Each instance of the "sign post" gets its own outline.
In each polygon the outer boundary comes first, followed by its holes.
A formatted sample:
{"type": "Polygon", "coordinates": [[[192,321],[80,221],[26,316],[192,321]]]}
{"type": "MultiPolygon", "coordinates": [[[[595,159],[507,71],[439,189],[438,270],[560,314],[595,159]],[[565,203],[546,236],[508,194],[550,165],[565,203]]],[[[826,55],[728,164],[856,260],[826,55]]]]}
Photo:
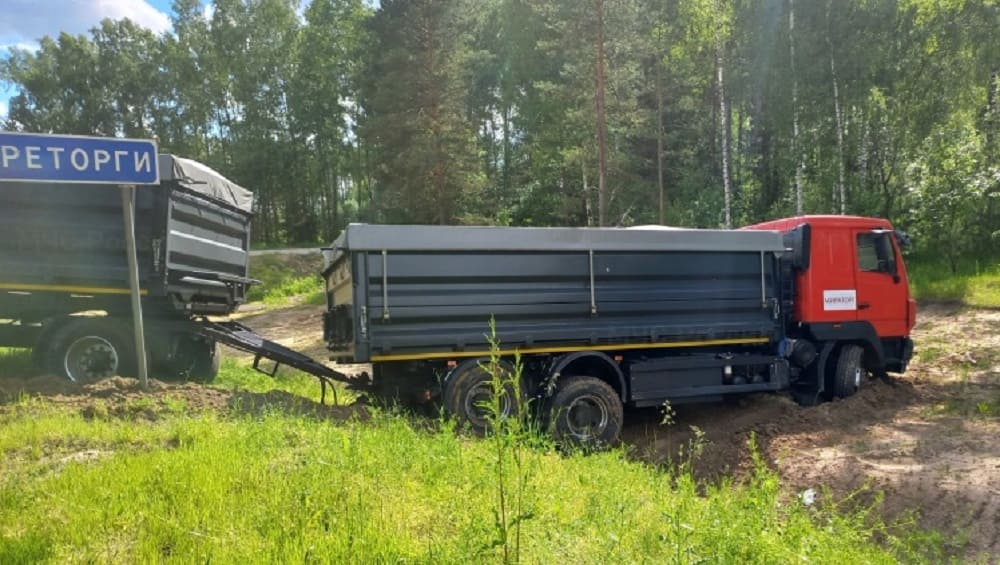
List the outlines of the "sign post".
{"type": "Polygon", "coordinates": [[[147,359],[144,336],[144,328],[140,295],[140,286],[138,273],[137,254],[135,235],[135,185],[120,185],[124,224],[131,305],[133,316],[134,338],[138,377],[143,390],[148,390],[147,359]]]}
{"type": "Polygon", "coordinates": [[[155,141],[112,138],[31,134],[0,132],[0,182],[33,182],[118,185],[121,193],[124,231],[138,376],[143,389],[148,390],[147,358],[145,346],[135,232],[135,185],[159,185],[158,153],[155,141]]]}

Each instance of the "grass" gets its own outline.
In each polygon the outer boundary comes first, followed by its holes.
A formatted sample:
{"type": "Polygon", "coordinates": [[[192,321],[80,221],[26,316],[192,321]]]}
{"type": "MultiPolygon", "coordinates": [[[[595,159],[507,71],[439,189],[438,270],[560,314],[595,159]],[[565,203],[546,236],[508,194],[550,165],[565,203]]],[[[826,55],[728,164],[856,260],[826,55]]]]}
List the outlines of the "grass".
{"type": "MultiPolygon", "coordinates": [[[[297,370],[282,365],[274,378],[253,369],[249,364],[232,358],[224,357],[221,364],[219,373],[212,385],[216,387],[260,393],[272,390],[282,390],[318,402],[321,397],[321,388],[319,382],[316,378],[297,370]]],[[[337,393],[341,403],[351,402],[356,397],[353,393],[338,386],[337,393]]],[[[266,369],[270,368],[270,362],[264,360],[261,365],[266,369]]]]}
{"type": "Polygon", "coordinates": [[[11,375],[24,376],[34,374],[36,370],[33,365],[31,349],[0,347],[0,375],[11,375]]]}
{"type": "Polygon", "coordinates": [[[1000,418],[1000,394],[994,394],[988,399],[950,398],[925,410],[926,417],[931,417],[947,415],[958,416],[969,419],[977,418],[984,419],[993,419],[1000,418]]]}
{"type": "Polygon", "coordinates": [[[952,273],[946,262],[929,258],[914,257],[907,260],[907,268],[912,289],[917,299],[927,301],[959,302],[970,306],[1000,308],[1000,260],[963,261],[960,265],[957,273],[952,273]]]}
{"type": "Polygon", "coordinates": [[[280,305],[297,296],[304,296],[304,301],[309,304],[322,304],[324,300],[324,283],[319,273],[322,268],[322,261],[319,254],[311,255],[283,255],[279,254],[256,256],[251,259],[250,276],[262,282],[251,288],[248,294],[248,301],[261,301],[269,305],[280,305]]]}
{"type": "MultiPolygon", "coordinates": [[[[502,560],[495,536],[495,454],[489,442],[465,437],[445,426],[431,431],[398,414],[382,413],[370,421],[336,425],[275,412],[258,418],[209,413],[167,416],[155,421],[91,419],[34,400],[0,416],[0,562],[245,562],[395,562],[458,563],[502,560]]],[[[687,474],[673,474],[629,460],[621,450],[585,456],[561,454],[535,447],[524,452],[526,464],[537,468],[525,498],[531,516],[520,536],[522,562],[628,563],[667,562],[773,563],[794,561],[887,563],[933,557],[919,534],[902,537],[863,510],[808,507],[782,494],[777,478],[760,460],[750,479],[738,484],[700,485],[687,474]]]]}
{"type": "MultiPolygon", "coordinates": [[[[938,562],[943,544],[938,534],[917,531],[908,524],[886,526],[869,507],[828,497],[810,507],[783,491],[777,476],[759,457],[746,480],[707,484],[696,481],[683,464],[668,470],[632,460],[625,449],[591,454],[558,452],[547,439],[518,433],[480,439],[456,432],[453,421],[416,419],[393,409],[372,409],[371,420],[335,423],[273,409],[255,413],[200,410],[180,400],[153,418],[114,417],[95,409],[90,416],[39,398],[23,397],[0,409],[0,563],[45,562],[242,562],[465,563],[469,562],[690,563],[861,562],[865,563],[938,562]],[[504,510],[496,497],[506,483],[517,506],[504,510]],[[515,531],[517,552],[506,552],[515,531]]],[[[316,399],[320,389],[312,378],[292,370],[281,370],[275,380],[254,371],[244,362],[226,359],[216,385],[260,393],[276,388],[316,399]]]]}

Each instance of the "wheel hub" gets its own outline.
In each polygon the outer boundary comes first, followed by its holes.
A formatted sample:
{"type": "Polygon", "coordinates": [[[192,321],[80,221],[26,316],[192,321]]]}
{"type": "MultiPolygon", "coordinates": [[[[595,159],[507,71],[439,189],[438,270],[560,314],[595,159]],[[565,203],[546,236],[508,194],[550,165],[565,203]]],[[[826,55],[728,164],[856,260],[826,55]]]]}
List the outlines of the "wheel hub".
{"type": "MultiPolygon", "coordinates": [[[[465,412],[473,425],[483,428],[488,427],[491,416],[492,404],[494,393],[492,383],[485,381],[478,384],[470,390],[465,399],[465,412]]],[[[510,399],[506,391],[502,391],[499,399],[500,419],[505,419],[510,413],[510,399]]]]}
{"type": "Polygon", "coordinates": [[[600,434],[607,426],[609,419],[609,413],[607,407],[598,397],[591,395],[576,398],[567,408],[566,420],[570,433],[579,439],[586,440],[600,434]]]}
{"type": "Polygon", "coordinates": [[[74,382],[86,383],[112,376],[118,372],[119,360],[118,354],[113,345],[106,339],[99,336],[85,336],[77,339],[67,348],[64,360],[64,367],[66,375],[74,382]]]}

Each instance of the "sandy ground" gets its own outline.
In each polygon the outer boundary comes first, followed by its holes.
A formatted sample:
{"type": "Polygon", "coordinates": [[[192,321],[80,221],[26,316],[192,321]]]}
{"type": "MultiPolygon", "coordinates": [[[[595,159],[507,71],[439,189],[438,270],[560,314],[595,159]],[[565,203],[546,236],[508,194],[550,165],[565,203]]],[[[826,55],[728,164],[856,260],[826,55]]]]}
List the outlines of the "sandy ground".
{"type": "MultiPolygon", "coordinates": [[[[895,377],[892,383],[871,381],[854,397],[809,408],[798,407],[786,393],[748,396],[737,404],[677,405],[670,425],[664,425],[660,409],[627,411],[624,441],[637,459],[657,464],[679,461],[697,437],[702,448],[694,464],[695,473],[708,480],[740,475],[750,467],[749,439],[753,436],[764,459],[778,471],[793,495],[807,489],[826,490],[838,501],[864,488],[857,501],[872,500],[878,491],[885,495],[880,511],[890,519],[914,510],[919,525],[947,533],[953,551],[966,558],[1000,557],[1000,310],[977,310],[943,306],[922,307],[915,333],[918,354],[906,375],[895,377]]],[[[259,394],[227,391],[197,385],[155,383],[153,402],[143,401],[134,381],[116,378],[84,387],[47,377],[0,379],[0,399],[22,390],[79,408],[83,414],[154,418],[183,400],[184,406],[259,411],[264,405],[336,420],[367,415],[363,407],[325,407],[280,391],[259,394]]],[[[283,309],[243,312],[241,321],[270,338],[324,360],[324,348],[317,330],[321,325],[322,306],[294,305],[283,309]]],[[[360,372],[365,366],[340,366],[344,372],[360,372]]]]}
{"type": "Polygon", "coordinates": [[[750,462],[749,439],[754,433],[761,453],[794,492],[828,490],[835,499],[843,499],[864,488],[858,500],[871,500],[877,492],[885,493],[881,509],[886,518],[899,518],[909,511],[917,512],[917,524],[946,533],[953,549],[966,558],[1000,557],[1000,311],[971,310],[934,306],[922,309],[915,334],[918,355],[905,376],[896,376],[891,384],[873,379],[854,397],[804,409],[783,394],[749,396],[737,406],[721,404],[677,406],[673,425],[661,426],[662,415],[656,410],[633,413],[624,435],[641,459],[656,462],[679,458],[679,450],[696,438],[692,426],[702,431],[706,443],[694,467],[706,479],[743,471],[750,462]]]}

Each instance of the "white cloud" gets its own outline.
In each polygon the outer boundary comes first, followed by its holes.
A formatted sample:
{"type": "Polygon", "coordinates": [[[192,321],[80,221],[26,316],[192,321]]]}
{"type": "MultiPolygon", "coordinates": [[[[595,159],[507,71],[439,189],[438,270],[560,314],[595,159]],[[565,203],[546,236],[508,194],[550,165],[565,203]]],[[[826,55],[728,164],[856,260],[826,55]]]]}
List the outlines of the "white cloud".
{"type": "Polygon", "coordinates": [[[0,100],[0,119],[6,119],[8,112],[8,100],[0,100]]]}
{"type": "Polygon", "coordinates": [[[34,53],[41,47],[37,42],[21,41],[8,44],[0,44],[0,57],[7,51],[16,49],[19,50],[24,50],[34,53]]]}
{"type": "Polygon", "coordinates": [[[156,9],[145,0],[3,0],[3,15],[0,19],[0,42],[11,44],[33,42],[46,35],[57,36],[60,32],[83,33],[95,26],[104,18],[120,19],[128,18],[140,25],[158,33],[170,29],[171,23],[168,15],[156,9]]]}

